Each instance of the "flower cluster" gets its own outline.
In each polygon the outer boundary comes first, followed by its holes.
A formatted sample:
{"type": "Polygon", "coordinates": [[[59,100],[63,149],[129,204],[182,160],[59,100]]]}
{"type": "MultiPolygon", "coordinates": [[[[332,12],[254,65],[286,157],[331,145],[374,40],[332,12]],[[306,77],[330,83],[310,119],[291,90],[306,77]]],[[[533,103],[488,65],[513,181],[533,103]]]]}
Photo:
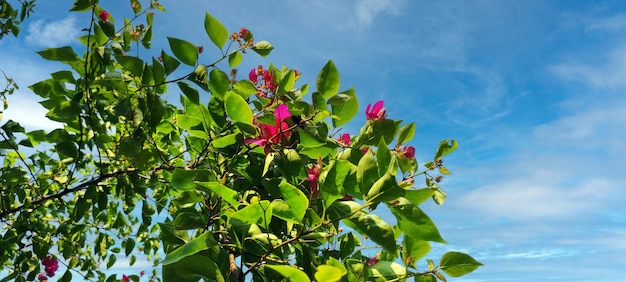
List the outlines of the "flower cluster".
{"type": "Polygon", "coordinates": [[[340,144],[347,147],[348,146],[350,146],[351,142],[350,134],[346,133],[347,134],[342,134],[337,140],[340,144]]]}
{"type": "Polygon", "coordinates": [[[53,277],[58,269],[58,262],[57,260],[50,257],[51,256],[46,256],[41,262],[44,267],[45,276],[43,272],[38,275],[38,280],[41,281],[47,281],[49,277],[53,277]]]}
{"type": "Polygon", "coordinates": [[[318,186],[318,179],[321,172],[322,165],[321,160],[321,158],[318,162],[311,167],[307,168],[307,173],[308,177],[304,180],[309,181],[310,181],[310,186],[311,192],[313,197],[317,196],[319,191],[318,186]]]}
{"type": "Polygon", "coordinates": [[[375,121],[381,119],[385,119],[386,117],[386,109],[382,107],[384,103],[381,99],[380,101],[376,102],[372,108],[370,103],[366,108],[366,119],[369,120],[375,121]]]}
{"type": "Polygon", "coordinates": [[[284,120],[292,116],[285,104],[279,104],[274,111],[275,119],[275,124],[274,126],[266,124],[256,124],[260,129],[260,135],[253,138],[245,139],[244,142],[246,144],[254,144],[259,146],[263,146],[265,154],[269,154],[272,144],[279,144],[283,140],[285,140],[289,138],[291,134],[289,125],[284,120]]]}
{"type": "Polygon", "coordinates": [[[413,159],[415,156],[415,148],[412,146],[403,146],[399,151],[399,155],[402,157],[410,159],[413,159]]]}
{"type": "Polygon", "coordinates": [[[253,68],[249,73],[249,80],[255,84],[258,90],[257,95],[264,98],[268,97],[268,93],[273,93],[277,90],[278,84],[274,76],[273,72],[263,68],[260,64],[257,68],[253,68]]]}

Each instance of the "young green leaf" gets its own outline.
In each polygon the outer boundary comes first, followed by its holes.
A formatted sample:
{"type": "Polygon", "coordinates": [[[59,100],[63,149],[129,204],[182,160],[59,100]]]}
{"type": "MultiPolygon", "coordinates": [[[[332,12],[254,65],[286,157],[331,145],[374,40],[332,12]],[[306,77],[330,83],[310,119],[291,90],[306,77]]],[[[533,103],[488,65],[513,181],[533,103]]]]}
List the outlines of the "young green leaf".
{"type": "Polygon", "coordinates": [[[194,67],[198,59],[198,51],[197,46],[187,41],[171,37],[167,37],[168,41],[169,41],[170,47],[174,55],[183,63],[194,67]]]}
{"type": "Polygon", "coordinates": [[[463,253],[457,252],[448,252],[443,255],[440,260],[440,269],[445,273],[453,277],[459,277],[472,272],[483,264],[477,261],[469,255],[463,253]]]}
{"type": "Polygon", "coordinates": [[[448,154],[454,151],[458,146],[458,144],[456,140],[444,140],[439,143],[439,146],[436,152],[434,159],[435,160],[439,159],[448,154]]]}
{"type": "Polygon", "coordinates": [[[341,103],[331,104],[333,119],[332,118],[333,127],[337,128],[346,124],[358,113],[358,100],[354,88],[350,88],[350,89],[337,95],[345,95],[346,100],[341,103]]]}
{"type": "Polygon", "coordinates": [[[402,126],[399,131],[397,143],[400,145],[405,143],[411,140],[413,137],[415,133],[415,129],[416,125],[413,121],[412,123],[402,126]]]}
{"type": "Polygon", "coordinates": [[[251,47],[252,50],[263,57],[265,57],[269,55],[274,48],[269,42],[265,41],[259,41],[251,47]]]}
{"type": "Polygon", "coordinates": [[[333,96],[338,92],[340,84],[340,78],[339,73],[333,61],[331,59],[322,69],[318,75],[316,83],[317,91],[321,93],[325,99],[327,99],[333,96]]]}
{"type": "Polygon", "coordinates": [[[205,15],[204,26],[207,34],[211,40],[219,49],[223,48],[228,39],[228,31],[224,25],[219,21],[213,17],[207,12],[205,15]]]}
{"type": "Polygon", "coordinates": [[[57,48],[47,48],[43,51],[36,52],[42,57],[47,60],[58,61],[74,61],[78,59],[78,55],[73,51],[72,47],[68,46],[57,48]]]}
{"type": "Polygon", "coordinates": [[[296,267],[284,265],[272,265],[266,264],[265,267],[266,268],[274,271],[281,275],[281,276],[286,278],[290,281],[301,281],[305,282],[310,281],[310,280],[306,273],[296,267]]]}
{"type": "Polygon", "coordinates": [[[389,205],[390,210],[397,220],[400,230],[404,231],[405,235],[417,240],[432,241],[442,243],[447,243],[441,236],[437,228],[430,218],[420,209],[416,206],[411,204],[403,204],[401,205],[389,205]]]}
{"type": "Polygon", "coordinates": [[[217,242],[213,238],[211,232],[204,232],[203,234],[197,237],[171,252],[166,255],[165,259],[161,262],[164,266],[175,263],[187,257],[208,249],[213,246],[217,246],[217,242]]]}

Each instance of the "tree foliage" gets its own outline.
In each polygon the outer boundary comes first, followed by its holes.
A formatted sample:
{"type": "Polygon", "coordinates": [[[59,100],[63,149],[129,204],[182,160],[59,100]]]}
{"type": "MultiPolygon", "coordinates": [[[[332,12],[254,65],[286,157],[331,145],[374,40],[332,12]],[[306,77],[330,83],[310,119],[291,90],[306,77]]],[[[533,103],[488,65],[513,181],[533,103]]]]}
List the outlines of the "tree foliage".
{"type": "Polygon", "coordinates": [[[87,280],[140,280],[140,275],[106,276],[102,269],[112,267],[120,257],[129,257],[131,266],[139,257],[154,261],[153,279],[168,281],[272,281],[276,280],[325,281],[403,280],[412,277],[417,281],[446,280],[442,273],[455,277],[470,273],[482,264],[465,253],[451,252],[444,254],[438,263],[423,258],[430,252],[430,242],[446,243],[433,221],[418,206],[430,198],[442,205],[446,194],[438,185],[442,174],[449,174],[441,159],[457,147],[456,140],[442,140],[433,158],[420,171],[413,146],[407,146],[415,134],[415,124],[388,118],[382,101],[366,106],[366,122],[356,136],[340,131],[360,111],[355,89],[341,90],[339,70],[331,60],[320,71],[313,89],[299,82],[300,72],[286,67],[260,66],[251,70],[245,79],[239,79],[236,68],[250,51],[266,57],[274,48],[269,42],[256,39],[246,27],[231,33],[218,20],[206,12],[204,26],[216,57],[214,62],[199,62],[199,54],[205,49],[184,39],[168,37],[169,48],[152,57],[127,55],[132,51],[150,49],[155,12],[165,10],[156,0],[146,4],[130,0],[133,18],[114,21],[113,16],[95,0],[76,0],[70,11],[92,13],[87,33],[79,38],[83,49],[71,47],[49,48],[37,53],[44,59],[65,64],[65,68],[29,87],[48,111],[47,118],[62,124],[62,129],[29,131],[10,119],[1,126],[0,154],[4,163],[0,171],[0,269],[12,280],[46,279],[54,275],[59,263],[67,267],[59,281],[70,281],[74,276],[87,280]],[[378,215],[385,208],[395,217],[395,223],[378,215]],[[414,177],[424,176],[426,185],[415,185],[414,177]],[[370,241],[377,245],[372,249],[365,245],[370,241]]]}

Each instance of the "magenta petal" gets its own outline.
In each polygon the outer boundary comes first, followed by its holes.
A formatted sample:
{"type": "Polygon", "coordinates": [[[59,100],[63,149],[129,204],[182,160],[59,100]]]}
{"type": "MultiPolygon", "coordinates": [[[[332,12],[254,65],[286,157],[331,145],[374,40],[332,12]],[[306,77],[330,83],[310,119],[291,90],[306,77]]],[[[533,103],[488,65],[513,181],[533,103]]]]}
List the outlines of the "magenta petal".
{"type": "Polygon", "coordinates": [[[292,116],[288,109],[288,108],[285,104],[281,104],[277,106],[274,112],[274,113],[276,117],[276,123],[278,124],[287,118],[291,117],[292,116]]]}
{"type": "Polygon", "coordinates": [[[265,139],[245,139],[244,142],[244,144],[250,145],[248,144],[254,144],[260,146],[264,146],[267,142],[267,140],[265,139]]]}
{"type": "Polygon", "coordinates": [[[256,84],[258,80],[257,71],[256,67],[255,69],[254,67],[249,73],[249,80],[256,84]]]}
{"type": "Polygon", "coordinates": [[[376,102],[373,107],[371,113],[377,115],[382,109],[384,105],[384,101],[383,100],[379,100],[381,101],[376,102]]]}

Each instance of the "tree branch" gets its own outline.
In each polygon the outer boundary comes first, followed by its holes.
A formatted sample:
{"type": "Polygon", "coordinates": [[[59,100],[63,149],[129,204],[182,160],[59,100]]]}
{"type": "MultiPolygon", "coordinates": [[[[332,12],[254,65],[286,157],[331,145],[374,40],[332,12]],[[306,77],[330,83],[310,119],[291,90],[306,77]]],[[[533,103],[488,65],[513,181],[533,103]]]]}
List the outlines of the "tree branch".
{"type": "MultiPolygon", "coordinates": [[[[115,177],[126,174],[133,174],[141,172],[136,169],[129,169],[127,170],[123,170],[101,175],[93,179],[86,182],[82,183],[75,187],[66,189],[58,193],[42,197],[41,199],[36,200],[29,203],[29,205],[39,205],[43,203],[48,200],[58,199],[62,197],[71,193],[85,189],[92,185],[98,184],[99,183],[110,178],[115,177]]],[[[0,218],[4,218],[7,215],[22,211],[26,207],[25,203],[21,205],[14,208],[0,212],[0,218]]]]}

